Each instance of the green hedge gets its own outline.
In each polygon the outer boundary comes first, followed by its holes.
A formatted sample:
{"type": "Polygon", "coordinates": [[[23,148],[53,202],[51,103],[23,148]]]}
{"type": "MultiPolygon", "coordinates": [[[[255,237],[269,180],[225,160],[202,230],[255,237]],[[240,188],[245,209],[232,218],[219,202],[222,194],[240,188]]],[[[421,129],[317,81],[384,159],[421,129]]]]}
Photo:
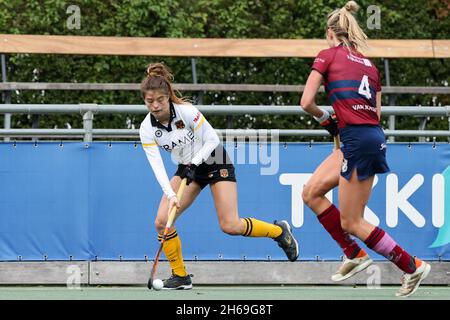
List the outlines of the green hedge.
{"type": "MultiPolygon", "coordinates": [[[[246,38],[323,38],[327,12],[345,4],[345,1],[295,0],[262,0],[240,1],[218,0],[188,0],[106,1],[92,0],[76,1],[48,0],[0,0],[0,33],[29,34],[167,37],[246,38]],[[81,11],[81,29],[67,29],[66,21],[70,15],[66,11],[69,5],[78,5],[81,11]]],[[[176,83],[192,83],[191,58],[113,56],[83,56],[14,54],[8,57],[8,81],[60,82],[140,82],[144,74],[145,66],[151,61],[163,61],[173,69],[176,83]]],[[[359,1],[361,7],[357,17],[371,39],[447,39],[450,28],[449,12],[445,0],[359,1]],[[368,30],[364,24],[368,16],[365,9],[370,5],[378,5],[381,9],[381,30],[368,30]]],[[[312,59],[280,58],[198,58],[197,63],[198,81],[202,83],[289,84],[304,84],[309,73],[312,59]]],[[[391,84],[406,86],[438,86],[449,85],[449,59],[390,59],[391,84]]],[[[138,92],[126,91],[118,92],[23,91],[12,93],[13,103],[107,103],[140,104],[141,100],[138,92]]],[[[298,103],[300,94],[207,92],[203,97],[203,104],[264,104],[289,105],[298,103]]],[[[310,117],[259,116],[255,117],[235,117],[232,125],[236,128],[307,128],[310,117]]],[[[401,105],[429,105],[450,104],[450,96],[412,95],[399,95],[395,103],[401,105]]],[[[96,117],[95,128],[126,128],[128,117],[137,127],[144,116],[111,115],[96,117]]],[[[73,127],[81,127],[81,119],[77,116],[40,116],[40,127],[65,127],[67,122],[73,127]]],[[[413,117],[399,118],[398,128],[416,129],[420,120],[413,117]]],[[[14,115],[12,127],[31,127],[31,117],[14,115]]],[[[448,129],[447,119],[431,119],[427,129],[448,129]]],[[[209,119],[218,128],[225,128],[227,124],[225,116],[216,116],[209,119]]],[[[380,59],[374,60],[384,76],[384,62],[380,59]]],[[[328,104],[322,94],[318,103],[328,104]]]]}

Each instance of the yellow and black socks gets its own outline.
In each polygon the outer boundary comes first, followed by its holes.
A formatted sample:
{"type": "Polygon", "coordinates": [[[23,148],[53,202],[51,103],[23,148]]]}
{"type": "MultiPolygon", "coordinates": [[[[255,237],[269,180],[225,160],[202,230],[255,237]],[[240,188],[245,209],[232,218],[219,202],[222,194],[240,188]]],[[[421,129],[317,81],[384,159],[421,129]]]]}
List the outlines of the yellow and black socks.
{"type": "Polygon", "coordinates": [[[244,218],[240,220],[244,220],[245,228],[244,233],[241,235],[249,237],[264,237],[275,238],[281,235],[282,231],[281,227],[273,224],[262,221],[252,218],[244,218]]]}
{"type": "MultiPolygon", "coordinates": [[[[176,229],[174,231],[168,234],[165,241],[163,245],[163,251],[170,264],[173,273],[179,276],[183,277],[187,275],[185,268],[182,254],[182,250],[181,241],[178,235],[176,229]]],[[[158,235],[158,241],[161,241],[163,235],[158,235]]]]}

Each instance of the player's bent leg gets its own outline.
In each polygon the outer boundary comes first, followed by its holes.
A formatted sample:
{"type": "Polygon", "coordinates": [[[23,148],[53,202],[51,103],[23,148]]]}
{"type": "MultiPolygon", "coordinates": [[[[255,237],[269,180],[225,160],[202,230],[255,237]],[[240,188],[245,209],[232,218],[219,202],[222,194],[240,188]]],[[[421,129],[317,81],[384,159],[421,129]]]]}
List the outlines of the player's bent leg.
{"type": "MultiPolygon", "coordinates": [[[[358,181],[356,169],[354,171],[350,181],[348,181],[344,178],[340,176],[339,191],[340,215],[341,229],[347,234],[352,234],[360,238],[371,232],[374,227],[363,219],[364,208],[369,198],[373,181],[373,177],[362,181],[358,181]]],[[[337,272],[330,277],[334,281],[342,281],[364,270],[373,263],[368,254],[355,243],[358,250],[356,255],[349,257],[347,253],[343,262],[337,272]]]]}
{"type": "Polygon", "coordinates": [[[393,240],[383,229],[374,226],[363,219],[364,208],[370,195],[373,179],[374,177],[360,181],[358,180],[356,170],[354,170],[349,182],[341,177],[339,195],[339,203],[341,204],[342,222],[342,227],[364,241],[368,247],[392,262],[405,273],[402,280],[402,286],[396,296],[406,297],[412,294],[416,291],[422,280],[428,276],[431,268],[427,263],[416,258],[408,253],[393,240]]]}
{"type": "MultiPolygon", "coordinates": [[[[180,203],[180,209],[178,209],[177,214],[178,216],[186,210],[193,202],[201,191],[199,184],[195,182],[191,182],[185,189],[184,192],[183,197],[180,203]]],[[[155,221],[155,227],[160,235],[164,231],[165,227],[168,217],[168,203],[167,196],[163,195],[160,202],[155,221]]],[[[169,181],[174,191],[178,190],[182,180],[179,176],[175,176],[169,181]]]]}
{"type": "MultiPolygon", "coordinates": [[[[182,247],[180,238],[175,227],[171,227],[163,245],[163,251],[170,264],[172,271],[172,276],[169,278],[163,281],[163,289],[167,290],[182,289],[192,289],[192,282],[189,274],[186,273],[182,252],[182,247]]],[[[166,196],[164,195],[161,200],[157,215],[155,222],[155,226],[158,231],[158,241],[162,241],[162,234],[164,230],[168,215],[168,202],[166,196]]],[[[183,197],[180,203],[180,208],[177,213],[180,214],[189,207],[201,191],[200,187],[197,183],[193,182],[186,187],[183,197]]],[[[181,177],[176,176],[171,179],[171,185],[174,190],[178,190],[181,182],[181,177]]]]}
{"type": "Polygon", "coordinates": [[[220,226],[222,231],[230,235],[242,235],[245,230],[245,224],[239,217],[237,203],[237,197],[236,182],[228,181],[220,181],[210,185],[210,187],[220,226]]]}
{"type": "Polygon", "coordinates": [[[329,191],[338,186],[340,175],[341,166],[343,158],[342,152],[339,150],[335,150],[332,154],[325,159],[316,169],[311,177],[303,188],[302,197],[304,203],[318,215],[322,213],[328,208],[330,207],[331,203],[325,196],[329,191]]]}
{"type": "Polygon", "coordinates": [[[211,189],[221,229],[226,233],[232,235],[241,235],[251,237],[266,237],[274,239],[282,247],[290,261],[295,261],[299,255],[298,243],[292,233],[289,224],[285,221],[280,221],[273,224],[269,223],[253,218],[239,218],[237,203],[237,196],[236,183],[228,181],[220,181],[211,185],[211,189]]]}
{"type": "Polygon", "coordinates": [[[402,285],[396,295],[400,297],[406,297],[411,295],[416,291],[420,284],[428,275],[431,269],[430,265],[423,261],[411,255],[392,239],[389,234],[379,227],[375,227],[368,237],[364,241],[367,246],[393,263],[401,270],[405,273],[402,279],[402,285]]]}
{"type": "Polygon", "coordinates": [[[316,214],[319,222],[342,249],[346,260],[352,260],[351,264],[345,264],[345,268],[340,268],[333,278],[336,281],[341,281],[352,275],[348,267],[354,265],[354,262],[360,260],[353,260],[354,259],[362,255],[361,249],[348,233],[341,228],[341,219],[339,209],[334,206],[324,195],[339,184],[340,174],[343,157],[341,150],[336,150],[327,158],[321,164],[315,171],[303,190],[302,196],[303,200],[316,214]]]}
{"type": "Polygon", "coordinates": [[[349,181],[343,177],[340,177],[339,188],[339,202],[341,217],[341,226],[343,230],[355,236],[363,241],[368,237],[375,227],[363,218],[364,210],[370,196],[373,184],[374,176],[368,178],[360,181],[358,178],[356,167],[352,173],[351,177],[349,181]]]}

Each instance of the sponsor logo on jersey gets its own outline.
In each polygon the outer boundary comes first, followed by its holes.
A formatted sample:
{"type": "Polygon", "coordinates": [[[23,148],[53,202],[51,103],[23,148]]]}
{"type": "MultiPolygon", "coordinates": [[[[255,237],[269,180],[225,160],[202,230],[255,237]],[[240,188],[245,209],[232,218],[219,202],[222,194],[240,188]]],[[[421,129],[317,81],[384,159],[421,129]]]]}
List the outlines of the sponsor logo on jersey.
{"type": "Polygon", "coordinates": [[[156,130],[155,132],[155,136],[158,137],[158,138],[162,136],[162,131],[160,130],[156,130]]]}
{"type": "Polygon", "coordinates": [[[183,147],[186,145],[191,144],[194,140],[195,139],[194,135],[192,131],[189,131],[184,137],[180,138],[175,141],[171,141],[171,143],[170,144],[162,145],[162,148],[167,151],[170,151],[175,148],[179,147],[183,147]]]}
{"type": "Polygon", "coordinates": [[[325,60],[319,57],[317,57],[316,59],[315,57],[314,63],[320,62],[323,63],[325,62],[325,60]]]}
{"type": "Polygon", "coordinates": [[[350,60],[354,62],[356,62],[362,64],[366,66],[371,67],[372,65],[370,61],[371,60],[365,59],[367,58],[362,58],[355,56],[351,54],[348,54],[347,57],[350,60]]]}
{"type": "Polygon", "coordinates": [[[177,121],[175,123],[177,129],[184,129],[185,127],[185,125],[183,121],[181,120],[177,121]]]}
{"type": "Polygon", "coordinates": [[[200,118],[201,117],[201,113],[199,111],[193,121],[196,123],[200,118]]]}

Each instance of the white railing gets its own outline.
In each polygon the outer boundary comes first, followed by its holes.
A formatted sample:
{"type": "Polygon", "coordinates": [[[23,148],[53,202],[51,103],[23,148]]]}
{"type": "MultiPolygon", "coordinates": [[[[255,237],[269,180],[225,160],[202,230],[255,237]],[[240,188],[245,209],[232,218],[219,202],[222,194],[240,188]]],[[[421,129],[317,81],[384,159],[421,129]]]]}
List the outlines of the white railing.
{"type": "MultiPolygon", "coordinates": [[[[149,110],[143,105],[107,105],[85,104],[0,104],[0,113],[19,114],[79,114],[83,119],[83,128],[75,129],[21,129],[17,128],[0,129],[0,137],[18,137],[70,138],[79,137],[85,141],[89,142],[96,138],[126,138],[135,139],[139,137],[139,132],[135,129],[94,129],[94,115],[99,114],[146,114],[149,110]]],[[[246,114],[263,115],[307,115],[300,106],[258,105],[197,105],[198,109],[202,112],[209,115],[242,115],[246,114]]],[[[325,136],[329,134],[325,130],[295,129],[221,129],[216,131],[223,136],[251,136],[263,134],[275,134],[279,136],[325,136]]],[[[383,106],[381,115],[386,116],[396,115],[401,116],[442,117],[450,117],[450,106],[433,107],[401,106],[383,106]]],[[[385,130],[386,136],[409,137],[450,137],[450,130],[385,130]]],[[[327,110],[331,110],[331,106],[321,106],[327,110]]]]}

